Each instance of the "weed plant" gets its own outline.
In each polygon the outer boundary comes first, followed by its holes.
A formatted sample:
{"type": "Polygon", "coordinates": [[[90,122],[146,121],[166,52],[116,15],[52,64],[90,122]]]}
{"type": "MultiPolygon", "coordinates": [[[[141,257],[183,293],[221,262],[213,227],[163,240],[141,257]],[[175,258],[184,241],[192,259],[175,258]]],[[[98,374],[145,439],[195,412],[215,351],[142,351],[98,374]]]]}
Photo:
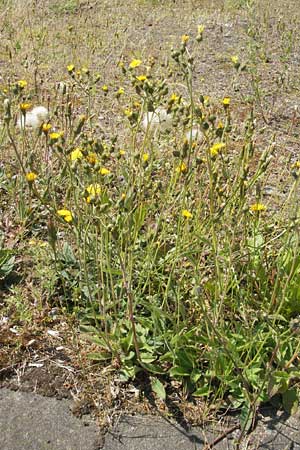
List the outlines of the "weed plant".
{"type": "MultiPolygon", "coordinates": [[[[150,376],[153,390],[162,398],[166,398],[172,379],[178,382],[186,396],[201,397],[219,406],[242,407],[243,427],[249,428],[258,405],[276,397],[280,399],[290,413],[297,407],[299,388],[299,330],[300,296],[299,217],[297,192],[300,170],[300,163],[295,163],[291,170],[290,190],[280,205],[265,204],[262,196],[274,150],[273,139],[263,148],[256,146],[257,122],[251,98],[246,105],[247,114],[244,121],[232,113],[232,101],[229,97],[219,100],[205,96],[193,87],[194,54],[201,44],[204,28],[199,26],[196,40],[183,36],[179,47],[173,50],[164,77],[157,73],[154,59],[120,61],[120,85],[115,89],[109,85],[101,85],[99,76],[86,67],[78,68],[71,64],[66,68],[70,80],[58,84],[57,93],[50,101],[51,118],[36,129],[26,127],[26,114],[31,108],[30,87],[24,79],[9,84],[4,94],[1,140],[9,143],[18,161],[19,173],[16,177],[3,176],[2,186],[15,202],[16,215],[37,235],[47,240],[51,257],[47,259],[55,273],[51,288],[52,301],[78,316],[82,330],[98,347],[90,358],[117,371],[123,380],[129,380],[143,372],[150,376]],[[99,125],[95,117],[94,104],[96,96],[110,97],[115,110],[120,111],[126,124],[126,135],[119,134],[99,125]],[[25,120],[25,126],[18,129],[14,124],[20,114],[25,120]],[[156,118],[163,113],[164,125],[156,118]]],[[[236,84],[246,68],[233,56],[232,62],[233,79],[236,84]]]]}

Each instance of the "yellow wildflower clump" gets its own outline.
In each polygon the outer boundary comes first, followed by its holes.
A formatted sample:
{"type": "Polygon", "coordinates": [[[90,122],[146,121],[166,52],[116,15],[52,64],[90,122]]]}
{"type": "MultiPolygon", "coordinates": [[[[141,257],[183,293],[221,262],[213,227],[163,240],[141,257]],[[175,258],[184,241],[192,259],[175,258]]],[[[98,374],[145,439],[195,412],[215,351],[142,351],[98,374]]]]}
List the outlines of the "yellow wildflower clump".
{"type": "Polygon", "coordinates": [[[125,93],[125,91],[123,87],[120,87],[117,92],[116,95],[118,97],[119,97],[125,93]]]}
{"type": "Polygon", "coordinates": [[[86,159],[89,164],[94,165],[98,162],[98,158],[96,153],[94,152],[90,152],[86,157],[86,159]]]}
{"type": "Polygon", "coordinates": [[[176,103],[180,101],[180,96],[176,95],[178,94],[173,93],[172,94],[169,100],[169,103],[172,104],[176,103]]]}
{"type": "Polygon", "coordinates": [[[249,211],[256,212],[261,212],[266,210],[266,206],[263,204],[259,203],[255,203],[251,205],[250,205],[249,209],[251,210],[249,211]]]}
{"type": "Polygon", "coordinates": [[[236,70],[237,69],[241,66],[240,65],[239,57],[235,55],[231,57],[231,61],[233,64],[236,70]]]}
{"type": "Polygon", "coordinates": [[[204,25],[198,25],[197,29],[198,33],[196,38],[197,42],[201,42],[203,38],[203,33],[205,28],[204,25]]]}
{"type": "Polygon", "coordinates": [[[187,165],[183,162],[179,164],[176,168],[176,172],[179,173],[186,173],[187,171],[187,165]]]}
{"type": "Polygon", "coordinates": [[[86,198],[86,202],[89,204],[98,196],[101,194],[101,188],[100,184],[96,183],[92,183],[94,184],[90,184],[86,189],[86,191],[89,195],[86,198]]]}
{"type": "Polygon", "coordinates": [[[70,157],[71,161],[75,161],[79,159],[82,159],[83,158],[83,154],[81,149],[79,147],[77,148],[71,152],[70,157]]]}
{"type": "Polygon", "coordinates": [[[63,132],[53,132],[49,134],[49,137],[52,142],[56,142],[57,141],[63,136],[63,132]]]}
{"type": "Polygon", "coordinates": [[[29,183],[33,183],[38,177],[36,173],[32,172],[30,172],[26,174],[26,178],[29,183]]]}
{"type": "Polygon", "coordinates": [[[26,113],[26,111],[28,111],[31,107],[32,105],[29,103],[24,103],[26,102],[22,103],[19,106],[22,113],[26,113]]]}
{"type": "Polygon", "coordinates": [[[133,69],[139,67],[142,63],[143,62],[139,59],[134,59],[130,62],[129,67],[129,68],[133,69]]]}
{"type": "Polygon", "coordinates": [[[69,223],[72,222],[73,218],[72,212],[70,210],[66,209],[61,209],[57,211],[58,216],[62,217],[65,221],[69,223]]]}
{"type": "Polygon", "coordinates": [[[42,130],[45,134],[49,134],[47,133],[52,129],[52,125],[50,124],[44,123],[42,126],[42,130]]]}
{"type": "Polygon", "coordinates": [[[190,39],[189,35],[184,34],[184,36],[183,34],[181,40],[183,44],[186,44],[189,40],[190,39]]]}
{"type": "Polygon", "coordinates": [[[137,80],[141,82],[143,82],[147,80],[147,76],[145,75],[140,75],[136,77],[137,80]]]}
{"type": "Polygon", "coordinates": [[[146,163],[149,159],[149,153],[143,153],[142,158],[144,163],[146,163]]]}
{"type": "Polygon", "coordinates": [[[70,73],[74,72],[75,68],[76,67],[72,64],[69,64],[67,67],[67,71],[70,73]]]}
{"type": "Polygon", "coordinates": [[[109,169],[103,167],[103,169],[102,167],[99,171],[99,173],[104,176],[106,175],[109,175],[111,173],[109,169]]]}
{"type": "Polygon", "coordinates": [[[215,143],[210,149],[210,154],[212,157],[217,156],[221,149],[225,148],[225,143],[215,143]]]}
{"type": "Polygon", "coordinates": [[[17,83],[17,85],[20,89],[24,89],[27,85],[28,84],[26,80],[21,80],[17,81],[16,85],[17,83]]]}
{"type": "Polygon", "coordinates": [[[186,209],[185,208],[182,212],[182,216],[187,219],[189,219],[193,217],[192,213],[186,209]]]}
{"type": "Polygon", "coordinates": [[[222,102],[224,107],[227,108],[225,107],[229,107],[231,99],[229,98],[231,97],[224,97],[222,102]]]}

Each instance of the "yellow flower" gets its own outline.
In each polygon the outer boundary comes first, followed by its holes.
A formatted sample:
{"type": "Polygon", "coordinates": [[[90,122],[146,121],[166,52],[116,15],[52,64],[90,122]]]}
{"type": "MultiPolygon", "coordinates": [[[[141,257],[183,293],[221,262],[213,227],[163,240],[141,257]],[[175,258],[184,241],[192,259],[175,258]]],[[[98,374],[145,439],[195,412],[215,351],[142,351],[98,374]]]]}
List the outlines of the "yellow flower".
{"type": "Polygon", "coordinates": [[[76,149],[72,151],[70,155],[71,161],[75,161],[82,158],[83,156],[83,154],[80,148],[76,148],[76,149]]]}
{"type": "Polygon", "coordinates": [[[258,212],[265,211],[266,210],[266,206],[260,203],[254,203],[256,204],[252,204],[249,209],[250,209],[250,211],[254,212],[258,212]]]}
{"type": "Polygon", "coordinates": [[[92,184],[90,184],[86,189],[86,190],[90,195],[95,196],[100,194],[101,192],[101,188],[100,184],[96,183],[92,184]]]}
{"type": "Polygon", "coordinates": [[[223,102],[224,107],[229,107],[231,99],[229,98],[231,97],[224,97],[222,102],[223,102]]]}
{"type": "Polygon", "coordinates": [[[124,156],[126,154],[125,150],[121,149],[119,151],[119,155],[122,156],[124,156]]]}
{"type": "Polygon", "coordinates": [[[62,210],[58,210],[57,213],[60,217],[62,217],[65,221],[69,223],[72,222],[73,218],[71,211],[70,211],[66,209],[60,209],[62,210]]]}
{"type": "Polygon", "coordinates": [[[49,138],[50,136],[51,141],[56,141],[63,136],[63,132],[53,132],[49,134],[49,138]]]}
{"type": "Polygon", "coordinates": [[[101,89],[103,90],[101,91],[108,92],[108,86],[107,85],[103,85],[101,89]]]}
{"type": "Polygon", "coordinates": [[[184,34],[184,36],[183,34],[181,40],[183,44],[186,44],[189,40],[189,35],[184,34]]]}
{"type": "Polygon", "coordinates": [[[38,177],[36,173],[32,172],[30,172],[26,174],[26,178],[29,183],[30,183],[34,182],[37,178],[38,177]]]}
{"type": "Polygon", "coordinates": [[[127,195],[123,192],[121,195],[121,200],[125,200],[126,196],[127,195]]]}
{"type": "Polygon", "coordinates": [[[51,130],[52,126],[53,125],[44,123],[42,126],[42,131],[46,134],[51,130]]]}
{"type": "Polygon", "coordinates": [[[139,67],[142,63],[142,61],[138,59],[133,59],[129,65],[129,66],[131,69],[139,67]]]}
{"type": "Polygon", "coordinates": [[[110,170],[109,170],[105,168],[101,168],[99,171],[100,174],[104,176],[110,174],[110,170]]]}
{"type": "Polygon", "coordinates": [[[93,165],[97,163],[98,162],[98,158],[96,153],[92,152],[90,152],[87,156],[86,158],[87,162],[93,165]]]}
{"type": "Polygon", "coordinates": [[[231,59],[232,63],[235,65],[239,63],[239,57],[237,56],[232,56],[231,59]]]}
{"type": "Polygon", "coordinates": [[[82,72],[86,74],[89,74],[90,71],[89,70],[86,66],[83,66],[81,69],[82,72]]]}
{"type": "Polygon", "coordinates": [[[27,85],[28,84],[26,80],[21,80],[17,81],[17,84],[19,88],[24,89],[27,85]]]}
{"type": "Polygon", "coordinates": [[[31,108],[32,105],[29,103],[21,103],[19,106],[22,113],[24,113],[31,108]]]}
{"type": "Polygon", "coordinates": [[[144,153],[142,156],[143,161],[146,163],[149,159],[149,153],[144,153]]]}
{"type": "Polygon", "coordinates": [[[219,152],[219,151],[225,147],[225,144],[223,143],[217,143],[213,145],[210,149],[210,153],[212,157],[216,156],[219,152]]]}
{"type": "Polygon", "coordinates": [[[124,115],[127,117],[131,117],[133,113],[131,109],[129,108],[128,108],[124,110],[124,115]]]}
{"type": "Polygon", "coordinates": [[[123,87],[120,87],[117,92],[117,96],[123,95],[125,92],[125,91],[123,87]]]}
{"type": "Polygon", "coordinates": [[[72,64],[71,64],[67,66],[67,69],[69,73],[71,73],[75,70],[75,66],[72,64]]]}
{"type": "Polygon", "coordinates": [[[137,76],[136,79],[139,81],[143,82],[147,80],[147,76],[145,75],[139,75],[141,76],[137,76]]]}
{"type": "Polygon", "coordinates": [[[193,217],[192,213],[189,211],[185,209],[182,211],[182,215],[183,217],[188,219],[193,217]]]}
{"type": "Polygon", "coordinates": [[[205,28],[204,25],[198,25],[197,30],[199,35],[201,35],[204,31],[205,28]]]}
{"type": "Polygon", "coordinates": [[[172,94],[169,100],[170,103],[174,103],[179,101],[180,99],[180,98],[177,94],[173,93],[172,94]]]}
{"type": "Polygon", "coordinates": [[[206,95],[203,96],[204,101],[204,105],[207,106],[209,106],[210,102],[210,97],[206,95]]]}
{"type": "Polygon", "coordinates": [[[187,171],[187,167],[185,163],[183,161],[181,164],[176,167],[176,172],[179,173],[186,173],[187,171]]]}
{"type": "Polygon", "coordinates": [[[220,129],[224,128],[224,124],[221,122],[223,121],[219,121],[217,125],[217,128],[220,129]]]}

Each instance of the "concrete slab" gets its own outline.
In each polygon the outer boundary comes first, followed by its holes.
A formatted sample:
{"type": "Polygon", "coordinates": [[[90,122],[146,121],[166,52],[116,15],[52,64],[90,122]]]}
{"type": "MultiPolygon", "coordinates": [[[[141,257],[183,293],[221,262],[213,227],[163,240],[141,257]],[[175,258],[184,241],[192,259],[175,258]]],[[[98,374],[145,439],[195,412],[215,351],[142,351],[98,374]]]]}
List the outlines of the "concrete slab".
{"type": "Polygon", "coordinates": [[[71,402],[67,400],[58,400],[54,398],[48,398],[32,393],[16,392],[5,389],[0,389],[0,450],[95,450],[100,447],[97,445],[98,435],[98,431],[96,424],[78,419],[71,413],[70,408],[71,402]]]}
{"type": "MultiPolygon", "coordinates": [[[[81,420],[73,416],[70,409],[73,403],[69,400],[59,400],[38,395],[33,393],[17,392],[2,388],[0,392],[0,450],[153,450],[207,450],[212,448],[216,450],[237,450],[236,446],[239,430],[233,431],[234,422],[227,426],[218,424],[208,427],[186,430],[177,424],[164,418],[149,416],[123,416],[111,431],[107,433],[104,443],[98,427],[88,416],[81,420]],[[221,437],[213,447],[206,446],[221,437]],[[229,429],[233,430],[227,435],[223,434],[229,429]]],[[[289,417],[284,412],[266,408],[260,415],[256,429],[251,435],[245,437],[238,448],[240,450],[300,450],[300,417],[289,417]]]]}
{"type": "MultiPolygon", "coordinates": [[[[187,431],[178,425],[161,418],[146,416],[124,416],[113,430],[106,435],[105,444],[103,450],[200,450],[205,448],[205,442],[211,443],[214,439],[222,433],[222,430],[216,430],[208,429],[204,431],[198,428],[187,431]]],[[[225,439],[212,448],[219,450],[228,450],[234,448],[232,440],[225,439]]]]}

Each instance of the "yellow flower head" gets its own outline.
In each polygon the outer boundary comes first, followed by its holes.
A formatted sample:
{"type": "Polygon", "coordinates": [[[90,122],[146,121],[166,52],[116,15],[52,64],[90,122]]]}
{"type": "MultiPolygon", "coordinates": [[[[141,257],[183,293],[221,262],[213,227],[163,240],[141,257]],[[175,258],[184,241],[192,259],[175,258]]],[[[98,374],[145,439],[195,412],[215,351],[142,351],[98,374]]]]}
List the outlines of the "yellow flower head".
{"type": "Polygon", "coordinates": [[[123,95],[125,92],[125,91],[123,87],[120,87],[117,92],[117,96],[123,95]]]}
{"type": "Polygon", "coordinates": [[[110,174],[110,170],[107,169],[103,167],[103,169],[102,167],[99,171],[100,174],[104,176],[110,174]]]}
{"type": "Polygon", "coordinates": [[[231,97],[224,97],[222,102],[224,106],[225,107],[229,107],[231,99],[229,98],[231,97]]]}
{"type": "Polygon", "coordinates": [[[141,76],[137,76],[136,79],[141,82],[143,82],[147,80],[147,76],[145,75],[139,75],[141,76]]]}
{"type": "Polygon", "coordinates": [[[71,73],[75,70],[75,66],[72,64],[71,64],[67,66],[67,69],[69,73],[71,73]]]}
{"type": "Polygon", "coordinates": [[[182,211],[182,216],[187,219],[189,219],[193,217],[192,213],[189,211],[185,209],[182,211]]]}
{"type": "Polygon", "coordinates": [[[204,34],[203,33],[205,28],[204,25],[198,25],[197,29],[198,33],[198,35],[204,34]]]}
{"type": "Polygon", "coordinates": [[[185,163],[183,161],[181,164],[176,167],[176,172],[179,173],[186,173],[187,171],[187,167],[185,163]]]}
{"type": "Polygon", "coordinates": [[[50,140],[55,142],[56,141],[59,139],[63,136],[63,132],[53,132],[49,134],[49,136],[50,140]]]}
{"type": "Polygon", "coordinates": [[[119,155],[122,156],[124,156],[126,154],[125,150],[121,149],[119,151],[119,155]]]}
{"type": "Polygon", "coordinates": [[[65,221],[69,223],[72,222],[73,218],[71,211],[66,209],[60,209],[62,210],[58,210],[57,213],[60,217],[62,217],[65,221]]]}
{"type": "Polygon", "coordinates": [[[219,152],[219,151],[225,147],[225,144],[223,143],[217,143],[213,145],[210,149],[210,154],[212,157],[216,156],[219,152]]]}
{"type": "Polygon", "coordinates": [[[44,123],[42,126],[42,131],[46,134],[51,130],[52,126],[51,124],[44,123]]]}
{"type": "Polygon", "coordinates": [[[183,44],[186,44],[189,40],[190,36],[189,38],[189,35],[184,34],[184,36],[183,34],[181,40],[183,44]]]}
{"type": "Polygon", "coordinates": [[[88,75],[90,72],[88,68],[89,67],[83,66],[81,69],[82,72],[88,75]]]}
{"type": "Polygon", "coordinates": [[[142,61],[138,59],[134,59],[130,62],[129,67],[132,69],[139,67],[142,63],[142,61]]]}
{"type": "Polygon", "coordinates": [[[103,85],[101,89],[102,89],[102,92],[103,90],[106,94],[108,91],[108,86],[107,85],[103,85]]]}
{"type": "Polygon", "coordinates": [[[92,184],[90,184],[86,189],[86,190],[89,194],[93,196],[100,195],[101,191],[101,187],[100,184],[96,183],[92,184]]]}
{"type": "Polygon", "coordinates": [[[231,57],[231,62],[235,65],[237,65],[239,62],[239,57],[234,55],[234,56],[231,57]]]}
{"type": "Polygon", "coordinates": [[[133,113],[133,111],[129,108],[128,108],[124,110],[124,115],[127,117],[131,117],[133,113]]]}
{"type": "Polygon", "coordinates": [[[258,212],[265,211],[266,210],[266,206],[260,203],[254,203],[256,204],[252,204],[249,209],[250,209],[250,211],[254,212],[258,212]]]}
{"type": "Polygon", "coordinates": [[[83,156],[82,150],[80,148],[76,148],[76,149],[72,151],[70,155],[71,161],[75,161],[82,158],[83,156]]]}
{"type": "Polygon", "coordinates": [[[17,81],[16,85],[17,83],[17,85],[20,89],[24,89],[27,85],[28,84],[26,80],[21,80],[17,81]]]}
{"type": "Polygon", "coordinates": [[[169,100],[169,103],[173,103],[171,104],[178,102],[179,102],[180,98],[177,94],[173,93],[172,94],[169,100]]]}
{"type": "Polygon", "coordinates": [[[144,163],[145,162],[146,163],[149,159],[149,153],[143,153],[142,158],[144,163]]]}
{"type": "Polygon", "coordinates": [[[24,113],[30,109],[32,105],[29,103],[21,103],[19,106],[22,113],[24,113]]]}
{"type": "Polygon", "coordinates": [[[94,165],[98,162],[98,158],[96,153],[92,152],[91,152],[87,155],[86,159],[89,164],[94,165]]]}
{"type": "Polygon", "coordinates": [[[36,173],[32,172],[30,172],[26,174],[26,178],[29,183],[33,183],[37,178],[38,177],[36,173]]]}

